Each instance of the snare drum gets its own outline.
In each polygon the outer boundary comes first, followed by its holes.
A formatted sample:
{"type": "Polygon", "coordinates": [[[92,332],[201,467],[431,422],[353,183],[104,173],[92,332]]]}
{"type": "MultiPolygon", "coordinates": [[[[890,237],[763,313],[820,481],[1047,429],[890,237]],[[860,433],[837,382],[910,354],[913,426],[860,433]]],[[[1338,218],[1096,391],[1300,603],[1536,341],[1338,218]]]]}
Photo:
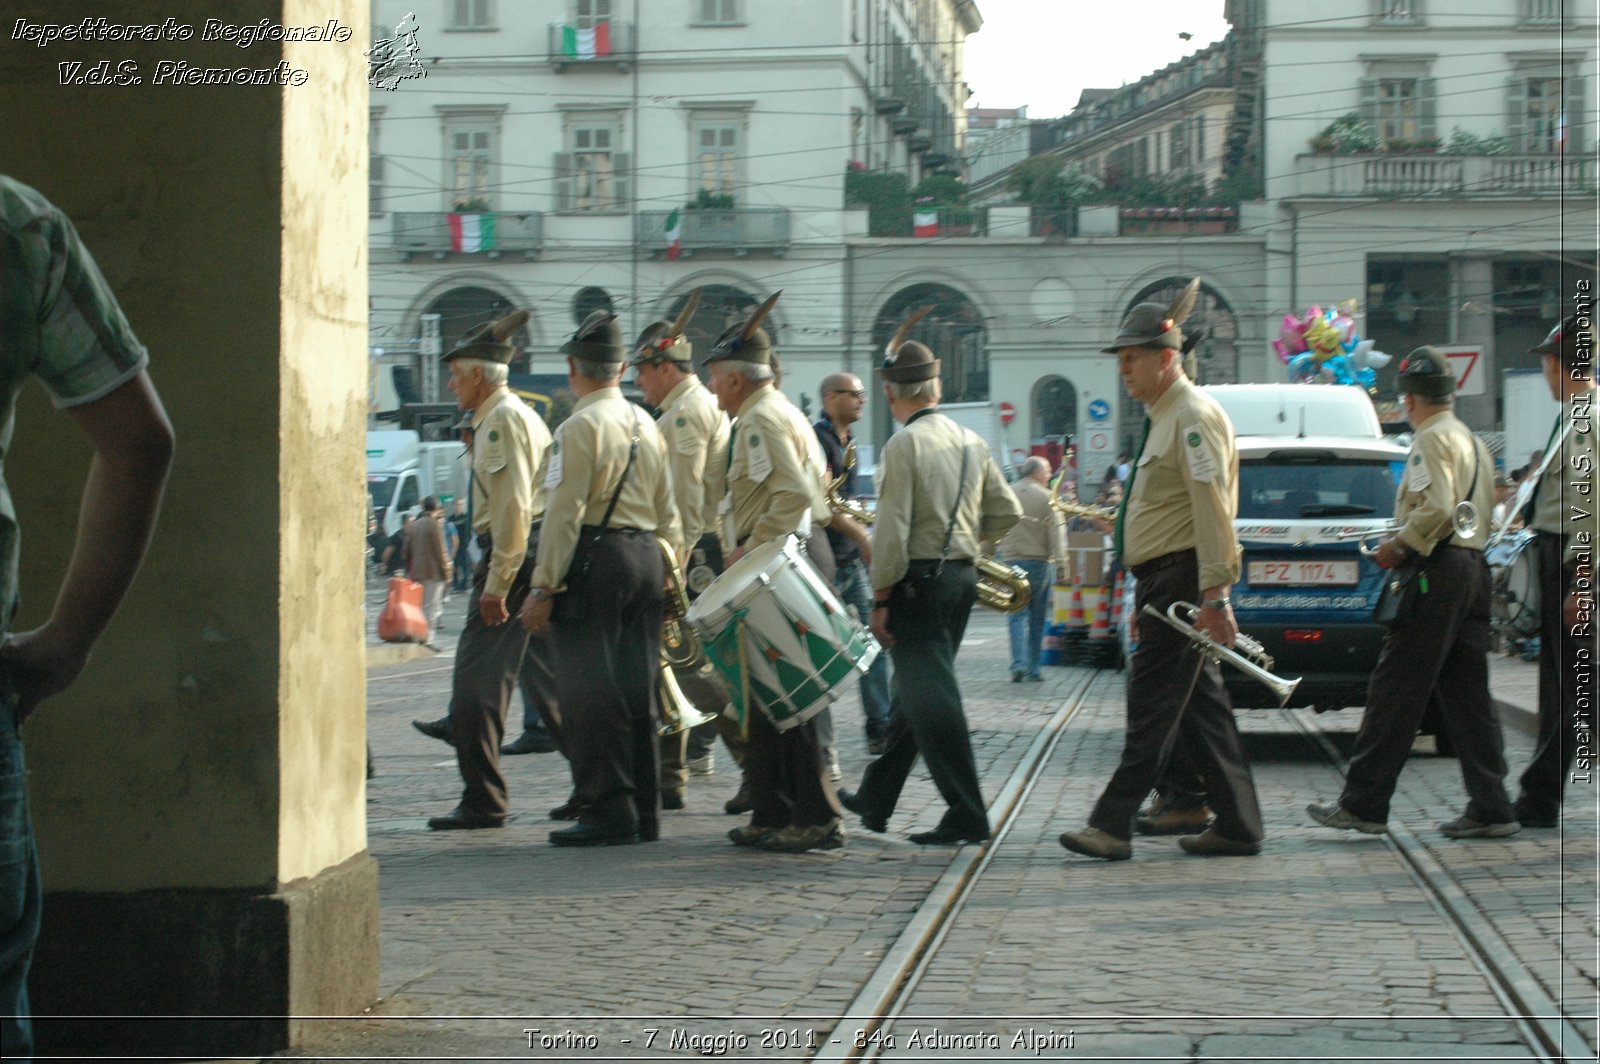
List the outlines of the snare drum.
{"type": "Polygon", "coordinates": [[[1497,625],[1523,637],[1529,637],[1538,633],[1540,624],[1536,542],[1537,534],[1532,529],[1508,534],[1485,548],[1485,559],[1490,568],[1493,582],[1493,616],[1497,625]]]}
{"type": "Polygon", "coordinates": [[[853,614],[843,606],[806,557],[805,548],[792,536],[756,547],[711,583],[691,606],[685,621],[699,637],[706,654],[726,681],[733,703],[729,709],[742,717],[745,687],[779,731],[788,730],[818,714],[843,693],[841,686],[854,672],[866,672],[881,648],[853,614]]]}

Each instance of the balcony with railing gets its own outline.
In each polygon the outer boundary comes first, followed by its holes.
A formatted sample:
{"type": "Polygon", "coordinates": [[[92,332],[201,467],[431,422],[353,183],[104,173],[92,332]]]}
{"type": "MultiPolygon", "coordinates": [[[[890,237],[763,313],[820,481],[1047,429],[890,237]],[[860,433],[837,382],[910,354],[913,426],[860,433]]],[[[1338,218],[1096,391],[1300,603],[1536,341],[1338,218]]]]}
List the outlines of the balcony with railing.
{"type": "Polygon", "coordinates": [[[612,69],[625,72],[637,58],[637,50],[634,24],[625,22],[605,22],[602,27],[585,30],[557,23],[550,24],[547,33],[547,56],[556,73],[589,69],[612,69]]]}
{"type": "MultiPolygon", "coordinates": [[[[684,256],[700,252],[729,253],[740,256],[755,252],[764,252],[780,258],[790,245],[790,210],[786,208],[685,209],[679,212],[680,242],[684,256]]],[[[666,221],[671,211],[645,211],[638,214],[636,234],[640,244],[659,253],[665,252],[666,221]]]]}
{"type": "Polygon", "coordinates": [[[1594,191],[1596,180],[1596,161],[1586,153],[1527,155],[1462,155],[1377,153],[1348,155],[1303,154],[1296,157],[1295,188],[1297,196],[1402,198],[1425,197],[1550,197],[1594,191]]]}
{"type": "Polygon", "coordinates": [[[516,253],[528,258],[534,258],[543,246],[543,214],[539,212],[504,212],[459,216],[479,219],[476,223],[451,225],[451,214],[444,212],[393,212],[391,227],[394,250],[409,254],[432,254],[436,259],[452,253],[480,255],[490,259],[499,258],[502,253],[516,253]],[[492,219],[487,224],[482,219],[492,219]]]}

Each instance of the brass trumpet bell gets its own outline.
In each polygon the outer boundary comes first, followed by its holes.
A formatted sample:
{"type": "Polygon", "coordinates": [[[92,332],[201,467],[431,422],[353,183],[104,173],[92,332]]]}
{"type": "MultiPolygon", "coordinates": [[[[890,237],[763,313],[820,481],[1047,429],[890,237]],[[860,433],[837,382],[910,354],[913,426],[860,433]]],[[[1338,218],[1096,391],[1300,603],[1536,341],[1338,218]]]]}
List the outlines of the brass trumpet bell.
{"type": "Polygon", "coordinates": [[[1259,642],[1242,635],[1237,636],[1235,641],[1238,649],[1220,644],[1192,623],[1200,609],[1191,603],[1178,602],[1171,605],[1165,613],[1148,604],[1143,607],[1142,613],[1160,620],[1183,634],[1198,646],[1202,654],[1216,661],[1229,663],[1265,685],[1277,695],[1280,707],[1285,705],[1303,678],[1285,679],[1273,674],[1270,670],[1275,663],[1259,642]],[[1179,617],[1180,610],[1188,617],[1187,621],[1179,617]]]}
{"type": "Polygon", "coordinates": [[[690,729],[715,720],[715,715],[702,712],[686,697],[678,683],[671,667],[664,664],[660,668],[657,689],[660,717],[658,735],[665,737],[690,729]]]}

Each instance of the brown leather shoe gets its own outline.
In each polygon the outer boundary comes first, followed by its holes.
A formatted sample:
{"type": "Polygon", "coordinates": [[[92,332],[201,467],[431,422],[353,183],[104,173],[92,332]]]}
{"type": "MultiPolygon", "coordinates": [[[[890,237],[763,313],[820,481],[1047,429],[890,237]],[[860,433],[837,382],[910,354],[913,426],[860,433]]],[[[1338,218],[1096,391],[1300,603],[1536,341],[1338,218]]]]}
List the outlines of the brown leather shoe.
{"type": "Polygon", "coordinates": [[[754,806],[749,788],[746,784],[742,784],[735,796],[724,803],[725,812],[730,815],[739,815],[753,811],[754,806]]]}
{"type": "Polygon", "coordinates": [[[1211,812],[1208,807],[1177,809],[1164,806],[1158,811],[1137,817],[1135,823],[1136,830],[1139,834],[1156,836],[1192,834],[1204,831],[1211,819],[1211,812]]]}
{"type": "Polygon", "coordinates": [[[1064,832],[1058,837],[1061,845],[1074,852],[1088,856],[1111,861],[1126,860],[1132,856],[1131,843],[1116,837],[1101,829],[1090,826],[1075,832],[1064,832]]]}
{"type": "Polygon", "coordinates": [[[1207,830],[1200,835],[1183,837],[1178,840],[1180,847],[1188,853],[1203,856],[1257,856],[1261,851],[1261,843],[1234,839],[1218,834],[1214,828],[1207,830]]]}

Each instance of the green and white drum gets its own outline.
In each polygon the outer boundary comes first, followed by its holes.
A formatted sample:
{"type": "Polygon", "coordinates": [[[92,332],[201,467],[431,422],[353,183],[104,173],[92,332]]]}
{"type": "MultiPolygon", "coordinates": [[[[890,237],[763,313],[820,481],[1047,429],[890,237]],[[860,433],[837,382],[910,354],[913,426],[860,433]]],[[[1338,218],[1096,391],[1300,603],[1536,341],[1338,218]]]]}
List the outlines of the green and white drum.
{"type": "Polygon", "coordinates": [[[685,621],[698,636],[706,654],[726,682],[731,696],[730,714],[742,719],[748,711],[746,691],[780,731],[791,729],[819,713],[842,693],[841,685],[855,672],[866,672],[881,648],[855,616],[843,606],[811,563],[796,536],[755,547],[708,586],[691,607],[685,621]]]}

